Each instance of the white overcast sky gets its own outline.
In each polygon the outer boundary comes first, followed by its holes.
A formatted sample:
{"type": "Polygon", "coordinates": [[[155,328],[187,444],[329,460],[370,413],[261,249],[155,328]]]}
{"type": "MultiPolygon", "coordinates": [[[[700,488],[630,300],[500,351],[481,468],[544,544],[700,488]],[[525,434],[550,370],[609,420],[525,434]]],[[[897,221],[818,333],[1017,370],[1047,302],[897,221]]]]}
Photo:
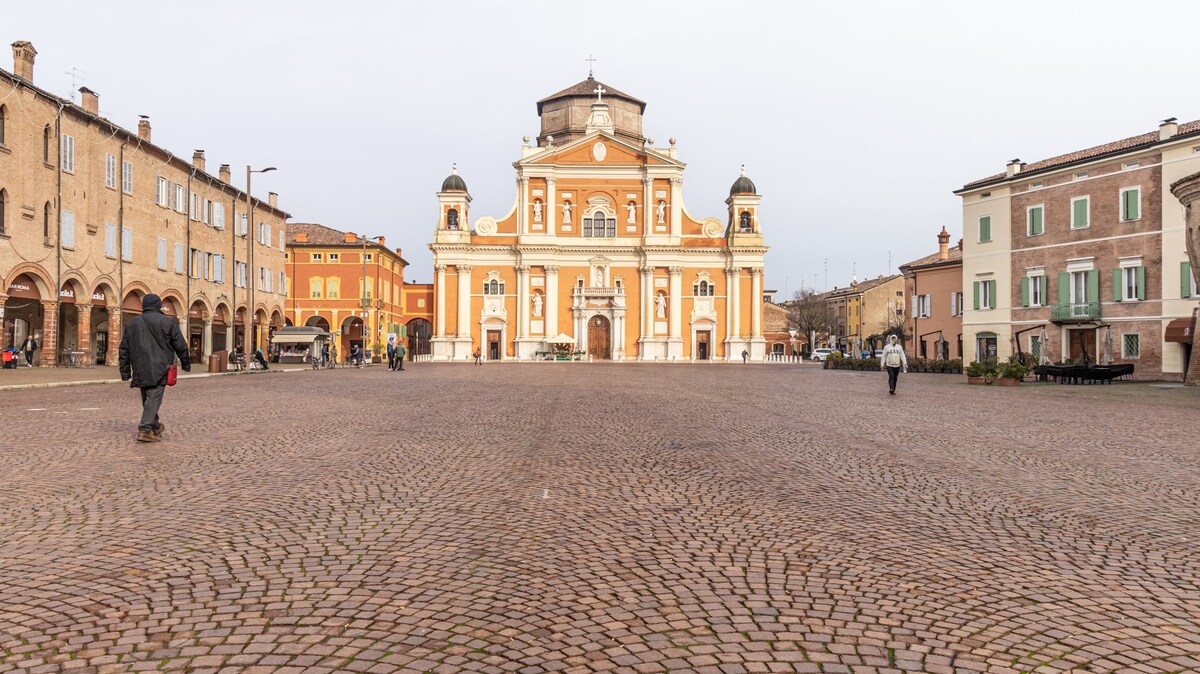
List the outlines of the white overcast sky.
{"type": "Polygon", "coordinates": [[[588,53],[596,56],[596,79],[648,102],[643,130],[661,145],[675,135],[685,170],[684,198],[691,214],[724,217],[724,199],[743,162],[763,197],[761,216],[768,246],[767,285],[784,293],[804,287],[830,287],[877,274],[934,251],[941,226],[961,236],[960,206],[952,191],[968,181],[1000,171],[1011,157],[1030,161],[1152,130],[1162,118],[1200,119],[1200,87],[1195,86],[1200,2],[1140,0],[773,2],[712,0],[575,2],[210,0],[201,3],[73,0],[31,2],[4,0],[0,39],[32,41],[38,50],[35,83],[60,95],[69,94],[73,67],[100,96],[101,113],[132,129],[139,114],[151,115],[155,142],[180,155],[205,148],[210,172],[229,162],[240,186],[247,164],[280,168],[255,180],[255,195],[276,191],[295,222],[317,222],[367,235],[382,235],[410,261],[407,279],[427,283],[433,277],[428,244],[437,214],[435,192],[455,161],[474,198],[471,217],[506,214],[514,200],[514,172],[522,135],[537,136],[536,100],[586,78],[588,53]]]}

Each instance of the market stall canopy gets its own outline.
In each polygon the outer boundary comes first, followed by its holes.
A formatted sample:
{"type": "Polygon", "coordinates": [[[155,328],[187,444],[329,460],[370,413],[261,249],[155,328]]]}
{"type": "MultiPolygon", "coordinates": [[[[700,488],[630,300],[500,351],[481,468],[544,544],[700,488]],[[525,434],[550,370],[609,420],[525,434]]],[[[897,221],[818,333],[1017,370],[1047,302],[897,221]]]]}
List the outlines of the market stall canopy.
{"type": "Polygon", "coordinates": [[[331,339],[332,335],[327,331],[319,328],[307,326],[289,326],[280,329],[275,332],[270,341],[271,344],[278,344],[282,343],[291,344],[311,344],[318,340],[324,340],[331,339]]]}
{"type": "Polygon", "coordinates": [[[550,344],[574,344],[576,340],[573,338],[562,333],[559,334],[559,335],[551,339],[545,340],[550,344]]]}

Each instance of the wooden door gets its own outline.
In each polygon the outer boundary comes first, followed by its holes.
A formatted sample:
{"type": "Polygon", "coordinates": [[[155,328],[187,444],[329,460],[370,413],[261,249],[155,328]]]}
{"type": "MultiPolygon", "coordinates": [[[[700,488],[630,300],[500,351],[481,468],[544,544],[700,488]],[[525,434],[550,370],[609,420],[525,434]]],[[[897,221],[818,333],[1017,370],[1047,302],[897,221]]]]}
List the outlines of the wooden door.
{"type": "Polygon", "coordinates": [[[1099,355],[1097,347],[1097,331],[1094,327],[1089,329],[1074,329],[1068,331],[1069,339],[1069,353],[1072,360],[1077,362],[1084,354],[1085,347],[1090,364],[1094,364],[1098,362],[1099,355]]]}
{"type": "Polygon", "coordinates": [[[710,331],[697,331],[697,343],[696,356],[698,360],[708,360],[709,358],[710,331]]]}
{"type": "Polygon", "coordinates": [[[487,356],[488,360],[499,360],[501,357],[501,332],[498,330],[489,330],[487,333],[487,356]]]}
{"type": "Polygon", "coordinates": [[[611,352],[610,324],[607,318],[600,316],[595,316],[588,322],[588,353],[595,358],[604,359],[611,359],[611,352]]]}

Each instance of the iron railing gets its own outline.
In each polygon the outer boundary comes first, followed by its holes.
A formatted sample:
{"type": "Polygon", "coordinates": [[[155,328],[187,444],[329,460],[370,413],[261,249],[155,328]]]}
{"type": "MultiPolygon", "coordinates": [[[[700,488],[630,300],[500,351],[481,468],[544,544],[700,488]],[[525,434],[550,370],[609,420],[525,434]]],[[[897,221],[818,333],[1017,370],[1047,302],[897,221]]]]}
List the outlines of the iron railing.
{"type": "Polygon", "coordinates": [[[1099,320],[1101,313],[1101,302],[1059,304],[1051,307],[1051,321],[1058,322],[1089,321],[1099,320]]]}

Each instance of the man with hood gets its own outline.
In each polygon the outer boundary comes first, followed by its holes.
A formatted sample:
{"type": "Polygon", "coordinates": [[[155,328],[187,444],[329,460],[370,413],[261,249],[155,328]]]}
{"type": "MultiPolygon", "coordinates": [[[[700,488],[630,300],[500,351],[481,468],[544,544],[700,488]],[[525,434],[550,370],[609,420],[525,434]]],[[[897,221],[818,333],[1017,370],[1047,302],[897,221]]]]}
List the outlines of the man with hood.
{"type": "Polygon", "coordinates": [[[188,348],[177,321],[162,314],[162,301],[157,294],[148,294],[142,298],[143,314],[126,323],[119,347],[119,369],[122,381],[131,381],[131,387],[140,389],[143,409],[136,438],[137,442],[160,442],[164,428],[158,416],[166,386],[168,368],[178,356],[182,370],[189,371],[191,366],[188,348]]]}
{"type": "Polygon", "coordinates": [[[899,345],[897,335],[891,335],[888,344],[884,347],[880,361],[881,369],[887,371],[888,377],[889,394],[894,395],[898,379],[900,373],[907,370],[907,359],[903,348],[899,345]]]}

